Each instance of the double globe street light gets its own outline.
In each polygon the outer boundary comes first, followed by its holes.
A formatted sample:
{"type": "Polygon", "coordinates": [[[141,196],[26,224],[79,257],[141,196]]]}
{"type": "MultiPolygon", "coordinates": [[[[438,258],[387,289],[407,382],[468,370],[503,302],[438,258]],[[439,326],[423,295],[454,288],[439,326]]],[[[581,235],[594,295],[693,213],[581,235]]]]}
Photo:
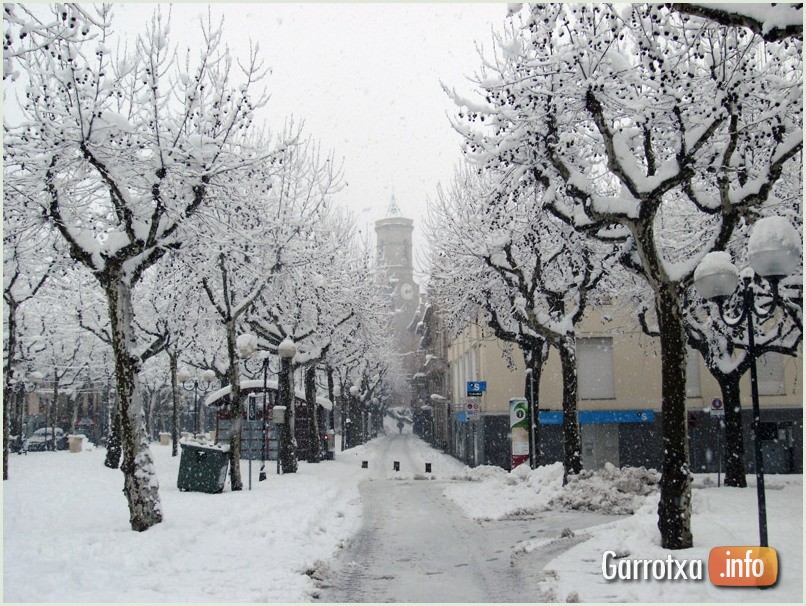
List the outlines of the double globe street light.
{"type": "MultiPolygon", "coordinates": [[[[265,350],[257,350],[248,357],[243,358],[244,367],[253,375],[260,371],[262,372],[263,382],[262,431],[261,462],[258,481],[263,481],[267,479],[265,467],[265,462],[268,456],[267,449],[268,416],[267,418],[268,375],[271,353],[265,350]],[[256,363],[260,364],[256,367],[249,367],[256,363]]],[[[250,482],[251,480],[251,471],[250,473],[250,482]]]]}
{"type": "Polygon", "coordinates": [[[177,374],[177,378],[184,390],[191,392],[192,391],[194,395],[193,411],[194,415],[194,435],[200,433],[199,403],[198,396],[199,392],[206,393],[212,390],[215,379],[215,373],[211,370],[204,371],[201,376],[201,380],[191,376],[187,371],[183,370],[177,374]]]}
{"type": "Polygon", "coordinates": [[[760,412],[755,345],[754,317],[763,322],[771,318],[780,301],[779,286],[780,281],[802,267],[800,259],[802,246],[798,231],[783,217],[774,216],[758,220],[751,230],[747,250],[750,267],[740,273],[731,260],[730,254],[726,252],[711,252],[704,257],[694,272],[695,288],[702,297],[716,301],[722,321],[730,327],[736,327],[745,322],[747,331],[747,354],[750,358],[751,392],[753,415],[752,429],[754,434],[755,468],[757,483],[760,546],[768,547],[762,447],[760,437],[760,412]],[[763,286],[755,277],[763,278],[768,282],[769,292],[760,308],[756,303],[756,288],[763,286]],[[735,295],[739,295],[738,315],[730,316],[726,310],[727,302],[735,295]]]}

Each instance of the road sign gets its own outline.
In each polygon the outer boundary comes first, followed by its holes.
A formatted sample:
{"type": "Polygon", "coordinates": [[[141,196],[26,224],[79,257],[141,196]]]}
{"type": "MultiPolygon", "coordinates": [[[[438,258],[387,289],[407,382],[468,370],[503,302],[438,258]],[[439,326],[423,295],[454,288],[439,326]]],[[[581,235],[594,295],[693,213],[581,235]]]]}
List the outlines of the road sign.
{"type": "Polygon", "coordinates": [[[718,398],[714,398],[711,403],[710,414],[713,417],[724,417],[725,413],[724,410],[723,401],[718,398]]]}
{"type": "Polygon", "coordinates": [[[467,382],[467,396],[477,395],[481,395],[482,393],[487,391],[486,381],[477,381],[473,382],[467,382]]]}
{"type": "Polygon", "coordinates": [[[466,405],[466,411],[468,416],[477,416],[480,412],[480,398],[474,398],[468,401],[466,405]]]}

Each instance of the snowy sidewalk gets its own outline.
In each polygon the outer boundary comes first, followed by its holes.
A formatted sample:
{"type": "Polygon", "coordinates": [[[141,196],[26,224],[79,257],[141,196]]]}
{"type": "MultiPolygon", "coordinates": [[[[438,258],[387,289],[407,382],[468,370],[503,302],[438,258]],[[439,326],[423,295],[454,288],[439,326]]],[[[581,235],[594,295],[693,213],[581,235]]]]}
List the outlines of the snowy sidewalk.
{"type": "MultiPolygon", "coordinates": [[[[299,473],[277,476],[271,464],[267,481],[257,482],[259,462],[253,464],[253,491],[230,492],[228,482],[223,494],[182,493],[176,487],[180,457],[171,457],[171,447],[154,445],[150,448],[155,458],[165,521],[142,534],[130,530],[121,472],[103,467],[105,451],[38,453],[10,457],[10,477],[3,485],[3,540],[4,560],[3,597],[5,602],[309,602],[314,585],[307,574],[318,560],[327,560],[358,527],[360,510],[357,486],[362,474],[352,455],[314,465],[301,463],[299,473]]],[[[246,488],[248,464],[244,461],[241,466],[246,488]]]]}

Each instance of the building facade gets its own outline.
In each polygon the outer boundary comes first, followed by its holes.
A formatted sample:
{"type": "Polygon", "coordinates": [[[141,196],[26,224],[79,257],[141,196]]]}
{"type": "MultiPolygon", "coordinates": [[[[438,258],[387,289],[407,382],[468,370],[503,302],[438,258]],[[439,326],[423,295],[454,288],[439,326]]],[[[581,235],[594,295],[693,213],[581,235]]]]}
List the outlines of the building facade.
{"type": "MultiPolygon", "coordinates": [[[[589,311],[577,331],[578,405],[583,466],[595,470],[608,462],[618,466],[643,466],[659,468],[662,461],[661,434],[661,363],[658,343],[611,305],[589,311]]],[[[530,386],[520,350],[496,339],[480,318],[452,340],[431,344],[432,350],[425,355],[446,361],[442,373],[444,409],[449,411],[447,422],[433,410],[430,433],[450,436],[445,449],[470,465],[491,464],[509,468],[509,399],[523,397],[530,386]],[[466,387],[468,381],[485,381],[487,390],[479,397],[468,397],[466,387]]],[[[802,473],[802,359],[772,353],[758,360],[762,448],[766,473],[802,473]]],[[[698,352],[689,351],[686,382],[690,456],[693,472],[717,472],[720,464],[720,443],[723,435],[719,418],[711,414],[712,402],[721,400],[721,390],[698,352]]],[[[541,464],[562,460],[562,376],[558,353],[552,349],[542,372],[539,387],[541,464]]],[[[748,372],[740,385],[745,444],[745,466],[748,473],[755,470],[749,378],[748,372]]]]}

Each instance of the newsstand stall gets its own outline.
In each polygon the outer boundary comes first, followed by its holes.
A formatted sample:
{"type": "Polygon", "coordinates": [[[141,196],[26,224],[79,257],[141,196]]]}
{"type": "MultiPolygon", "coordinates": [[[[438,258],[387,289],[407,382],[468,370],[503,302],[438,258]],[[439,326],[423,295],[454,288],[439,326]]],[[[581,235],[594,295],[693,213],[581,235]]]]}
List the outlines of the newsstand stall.
{"type": "MultiPolygon", "coordinates": [[[[272,411],[279,400],[277,381],[267,381],[266,386],[264,407],[264,384],[262,379],[241,381],[241,391],[243,398],[241,433],[241,457],[246,460],[277,460],[279,438],[277,426],[272,421],[272,411]]],[[[227,386],[207,395],[204,404],[214,411],[216,423],[215,443],[229,443],[231,434],[232,418],[230,400],[230,387],[227,386]]],[[[298,390],[294,395],[295,431],[298,459],[307,458],[309,446],[308,423],[310,411],[303,392],[298,390]]],[[[333,406],[328,398],[316,397],[315,414],[319,414],[318,423],[320,439],[324,439],[327,432],[328,412],[333,406]]]]}

